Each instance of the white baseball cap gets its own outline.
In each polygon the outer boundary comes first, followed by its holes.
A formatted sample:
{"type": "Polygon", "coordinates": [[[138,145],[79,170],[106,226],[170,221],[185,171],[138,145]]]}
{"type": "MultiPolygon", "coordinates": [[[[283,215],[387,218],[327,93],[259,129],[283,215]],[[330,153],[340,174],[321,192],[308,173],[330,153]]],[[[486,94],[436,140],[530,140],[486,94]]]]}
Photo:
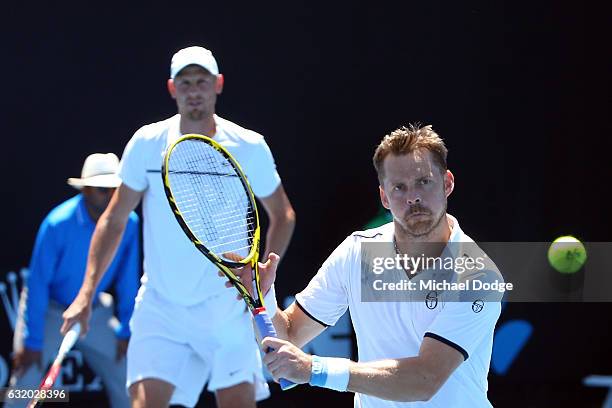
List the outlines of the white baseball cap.
{"type": "Polygon", "coordinates": [[[69,178],[67,181],[68,184],[80,190],[83,186],[87,186],[109,188],[116,188],[121,184],[121,180],[117,174],[119,167],[119,159],[114,153],[95,153],[88,156],[84,163],[81,174],[81,178],[69,178]]]}
{"type": "Polygon", "coordinates": [[[184,48],[175,53],[171,61],[170,76],[173,80],[181,70],[189,65],[197,65],[207,70],[214,75],[218,75],[219,71],[217,63],[211,51],[205,48],[197,46],[184,48]]]}

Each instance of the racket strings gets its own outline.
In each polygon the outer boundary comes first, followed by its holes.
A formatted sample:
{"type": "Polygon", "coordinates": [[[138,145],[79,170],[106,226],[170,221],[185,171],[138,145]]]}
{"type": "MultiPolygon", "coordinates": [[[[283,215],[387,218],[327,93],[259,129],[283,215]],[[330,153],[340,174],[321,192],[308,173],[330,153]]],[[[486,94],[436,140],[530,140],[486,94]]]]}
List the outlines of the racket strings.
{"type": "Polygon", "coordinates": [[[187,225],[199,241],[218,256],[227,260],[236,261],[223,255],[231,253],[238,255],[242,259],[246,258],[250,252],[257,223],[253,207],[248,193],[232,163],[221,153],[208,144],[198,140],[188,140],[176,145],[168,161],[168,176],[175,202],[187,225]]]}

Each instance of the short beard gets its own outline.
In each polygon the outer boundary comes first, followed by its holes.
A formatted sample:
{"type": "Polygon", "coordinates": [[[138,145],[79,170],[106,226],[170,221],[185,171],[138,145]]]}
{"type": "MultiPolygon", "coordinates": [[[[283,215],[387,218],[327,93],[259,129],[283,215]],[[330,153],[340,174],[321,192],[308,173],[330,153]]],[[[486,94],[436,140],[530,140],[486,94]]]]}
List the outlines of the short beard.
{"type": "Polygon", "coordinates": [[[421,238],[426,237],[434,231],[446,217],[447,204],[445,203],[444,207],[441,211],[437,219],[435,219],[431,226],[424,231],[415,232],[414,230],[409,228],[407,222],[405,227],[403,223],[398,223],[403,233],[413,238],[421,238]]]}

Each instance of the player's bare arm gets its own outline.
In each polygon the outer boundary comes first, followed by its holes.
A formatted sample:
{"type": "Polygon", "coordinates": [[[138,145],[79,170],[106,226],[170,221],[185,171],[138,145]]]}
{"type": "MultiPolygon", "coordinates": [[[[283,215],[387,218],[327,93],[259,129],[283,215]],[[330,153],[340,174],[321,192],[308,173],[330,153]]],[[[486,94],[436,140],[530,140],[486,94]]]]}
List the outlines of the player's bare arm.
{"type": "MultiPolygon", "coordinates": [[[[462,354],[455,349],[437,340],[430,338],[425,338],[419,351],[419,355],[414,357],[398,359],[387,359],[364,363],[348,362],[349,368],[349,379],[347,391],[355,392],[375,396],[382,399],[396,401],[426,401],[432,398],[453,372],[464,360],[462,354]]],[[[306,383],[311,381],[312,371],[312,356],[305,353],[288,341],[278,339],[266,338],[262,344],[277,350],[268,354],[263,358],[265,363],[275,379],[281,377],[297,383],[306,383]]]]}
{"type": "Polygon", "coordinates": [[[281,183],[271,195],[260,199],[269,219],[269,224],[266,236],[266,246],[263,259],[267,259],[269,253],[276,253],[282,258],[287,249],[294,230],[296,215],[281,183]]]}
{"type": "Polygon", "coordinates": [[[287,341],[299,347],[302,347],[320,334],[326,327],[312,319],[294,302],[284,311],[279,309],[272,320],[277,332],[278,337],[287,341]]]}
{"type": "Polygon", "coordinates": [[[378,397],[384,399],[398,401],[426,401],[432,398],[453,372],[464,360],[463,355],[455,349],[437,340],[427,337],[423,339],[418,356],[409,358],[383,360],[365,363],[351,363],[348,390],[378,397]]]}
{"type": "Polygon", "coordinates": [[[81,333],[86,335],[94,295],[98,284],[113,258],[121,240],[130,212],[134,210],[141,200],[143,193],[134,190],[122,184],[114,194],[107,208],[99,219],[92,237],[84,280],[78,295],[72,303],[63,314],[64,322],[60,331],[65,334],[77,321],[81,323],[81,333]]]}

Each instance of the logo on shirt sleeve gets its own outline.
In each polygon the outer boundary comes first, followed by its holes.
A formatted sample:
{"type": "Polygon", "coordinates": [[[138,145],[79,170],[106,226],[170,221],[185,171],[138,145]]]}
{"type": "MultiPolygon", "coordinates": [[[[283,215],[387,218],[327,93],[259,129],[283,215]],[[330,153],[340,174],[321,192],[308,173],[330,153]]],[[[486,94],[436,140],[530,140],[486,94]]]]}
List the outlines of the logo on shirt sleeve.
{"type": "Polygon", "coordinates": [[[478,313],[482,311],[484,307],[484,302],[481,300],[475,300],[472,304],[472,309],[474,313],[478,313]]]}

